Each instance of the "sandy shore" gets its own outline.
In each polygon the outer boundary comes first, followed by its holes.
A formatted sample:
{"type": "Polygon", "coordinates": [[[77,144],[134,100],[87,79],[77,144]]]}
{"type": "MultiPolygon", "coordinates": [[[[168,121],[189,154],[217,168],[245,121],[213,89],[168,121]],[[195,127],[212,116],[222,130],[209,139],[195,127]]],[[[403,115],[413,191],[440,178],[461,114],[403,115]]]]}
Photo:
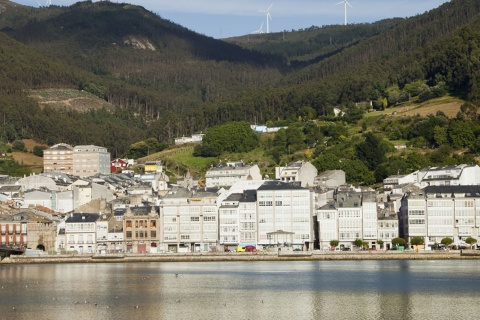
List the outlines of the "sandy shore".
{"type": "Polygon", "coordinates": [[[44,255],[28,256],[22,255],[9,257],[2,260],[0,264],[37,264],[60,263],[112,263],[135,262],[203,262],[226,261],[313,261],[354,260],[465,260],[480,259],[480,252],[472,251],[462,251],[439,252],[431,251],[409,252],[386,251],[325,253],[321,252],[305,252],[285,254],[272,253],[268,252],[246,253],[181,253],[173,254],[169,253],[163,254],[132,254],[110,255],[44,255]]]}

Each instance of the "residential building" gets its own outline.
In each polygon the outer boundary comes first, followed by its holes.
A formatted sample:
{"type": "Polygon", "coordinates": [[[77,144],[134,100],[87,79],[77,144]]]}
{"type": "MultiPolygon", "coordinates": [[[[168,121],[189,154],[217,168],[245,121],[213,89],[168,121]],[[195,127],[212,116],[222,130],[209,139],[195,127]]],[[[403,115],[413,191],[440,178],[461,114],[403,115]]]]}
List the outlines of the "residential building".
{"type": "Polygon", "coordinates": [[[68,174],[74,174],[74,156],[73,158],[74,151],[73,147],[69,145],[64,143],[60,143],[53,146],[43,151],[43,172],[50,172],[54,171],[61,172],[68,174]]]}
{"type": "Polygon", "coordinates": [[[309,190],[293,184],[279,181],[267,181],[257,189],[257,209],[258,237],[257,244],[265,246],[280,246],[284,245],[291,246],[297,249],[306,250],[313,249],[313,195],[309,190]]]}
{"type": "Polygon", "coordinates": [[[205,252],[217,250],[218,232],[218,213],[217,198],[220,203],[222,199],[219,189],[193,189],[175,188],[167,193],[162,199],[161,206],[161,211],[163,235],[163,249],[175,252],[205,252]]]}
{"type": "Polygon", "coordinates": [[[314,186],[315,177],[317,176],[318,170],[310,162],[299,161],[295,162],[290,162],[287,166],[283,167],[275,167],[275,178],[283,182],[290,183],[296,183],[305,188],[314,186]]]}
{"type": "Polygon", "coordinates": [[[245,180],[262,180],[262,176],[259,169],[258,165],[246,165],[242,161],[238,162],[229,162],[225,165],[219,165],[215,167],[211,167],[205,174],[206,181],[205,182],[207,188],[217,188],[221,187],[232,186],[235,182],[245,180]]]}
{"type": "MultiPolygon", "coordinates": [[[[378,240],[383,240],[383,247],[386,251],[393,247],[392,240],[399,237],[399,233],[398,216],[396,213],[391,211],[387,209],[378,210],[378,220],[377,224],[378,228],[378,240]]],[[[378,244],[376,247],[377,250],[381,248],[378,244]]]]}
{"type": "Polygon", "coordinates": [[[329,189],[335,189],[342,185],[346,184],[346,179],[345,172],[342,170],[327,170],[316,176],[313,184],[314,186],[329,189]]]}
{"type": "Polygon", "coordinates": [[[87,253],[92,254],[96,252],[96,223],[99,218],[99,215],[95,213],[73,213],[65,221],[65,231],[64,229],[67,249],[69,251],[75,251],[81,254],[87,253]]]}
{"type": "Polygon", "coordinates": [[[24,215],[20,214],[15,215],[9,215],[0,218],[0,246],[3,246],[19,248],[27,248],[28,243],[27,230],[27,220],[24,215]]]}
{"type": "Polygon", "coordinates": [[[205,134],[199,133],[201,134],[194,134],[190,137],[182,136],[183,137],[174,138],[174,141],[175,145],[179,145],[189,143],[201,143],[205,134]]]}
{"type": "Polygon", "coordinates": [[[234,193],[227,197],[222,203],[219,209],[219,234],[220,244],[224,246],[226,250],[234,248],[239,245],[243,247],[251,245],[256,247],[258,245],[257,228],[257,213],[256,190],[246,190],[242,193],[234,193]]]}
{"type": "Polygon", "coordinates": [[[93,176],[99,174],[110,174],[110,154],[106,148],[92,145],[80,145],[74,147],[73,162],[73,174],[80,177],[86,177],[93,176]]]}
{"type": "Polygon", "coordinates": [[[430,167],[423,169],[418,172],[418,177],[421,187],[432,186],[439,186],[446,185],[444,186],[455,185],[480,185],[480,167],[477,165],[471,165],[461,164],[463,165],[439,167],[430,167]]]}
{"type": "Polygon", "coordinates": [[[110,162],[110,172],[113,173],[120,172],[128,167],[128,159],[124,159],[118,158],[111,161],[110,162]]]}
{"type": "Polygon", "coordinates": [[[331,201],[316,210],[317,221],[318,225],[318,244],[320,248],[330,248],[330,240],[339,240],[339,247],[352,247],[355,240],[358,239],[368,242],[369,248],[377,248],[378,227],[376,195],[375,192],[358,190],[343,187],[338,189],[334,197],[334,201],[331,201]]]}
{"type": "Polygon", "coordinates": [[[128,206],[125,213],[123,222],[124,238],[126,246],[125,251],[128,253],[157,253],[160,242],[160,223],[159,214],[154,206],[148,205],[143,206],[136,206],[132,207],[128,206]]]}
{"type": "Polygon", "coordinates": [[[459,185],[445,185],[441,186],[430,186],[425,188],[419,193],[412,193],[406,194],[402,200],[399,217],[399,229],[400,236],[410,242],[412,237],[420,237],[424,238],[426,247],[431,247],[436,243],[440,243],[443,238],[449,238],[453,239],[455,244],[459,246],[465,245],[465,238],[472,237],[479,240],[480,216],[480,186],[476,185],[467,186],[459,185]]]}

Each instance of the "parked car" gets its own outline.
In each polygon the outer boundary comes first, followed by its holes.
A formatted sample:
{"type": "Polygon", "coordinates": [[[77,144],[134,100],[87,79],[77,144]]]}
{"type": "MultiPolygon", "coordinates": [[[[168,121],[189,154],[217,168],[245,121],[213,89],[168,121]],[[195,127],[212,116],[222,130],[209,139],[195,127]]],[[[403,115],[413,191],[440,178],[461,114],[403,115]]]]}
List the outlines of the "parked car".
{"type": "Polygon", "coordinates": [[[257,251],[255,246],[245,246],[245,252],[255,252],[257,251]]]}

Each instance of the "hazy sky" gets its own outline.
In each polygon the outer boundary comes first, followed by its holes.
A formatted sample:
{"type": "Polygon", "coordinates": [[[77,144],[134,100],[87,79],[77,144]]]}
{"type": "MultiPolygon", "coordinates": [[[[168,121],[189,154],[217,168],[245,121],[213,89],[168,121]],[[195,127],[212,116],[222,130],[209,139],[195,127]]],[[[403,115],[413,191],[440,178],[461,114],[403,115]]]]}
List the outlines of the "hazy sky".
{"type": "MultiPolygon", "coordinates": [[[[273,3],[270,12],[272,19],[269,23],[270,32],[277,32],[295,30],[316,26],[339,24],[344,24],[344,6],[341,0],[206,0],[142,0],[130,1],[111,1],[114,2],[127,2],[142,6],[164,18],[202,34],[216,38],[223,38],[244,35],[259,29],[263,21],[263,31],[266,32],[266,15],[260,11],[265,10],[273,3]]],[[[352,7],[347,7],[348,23],[360,23],[371,22],[394,17],[408,17],[417,15],[438,7],[449,1],[445,0],[347,0],[352,7]]],[[[45,5],[49,0],[16,0],[12,2],[34,6],[45,5]]],[[[50,0],[54,5],[70,5],[76,2],[71,0],[50,0]]]]}

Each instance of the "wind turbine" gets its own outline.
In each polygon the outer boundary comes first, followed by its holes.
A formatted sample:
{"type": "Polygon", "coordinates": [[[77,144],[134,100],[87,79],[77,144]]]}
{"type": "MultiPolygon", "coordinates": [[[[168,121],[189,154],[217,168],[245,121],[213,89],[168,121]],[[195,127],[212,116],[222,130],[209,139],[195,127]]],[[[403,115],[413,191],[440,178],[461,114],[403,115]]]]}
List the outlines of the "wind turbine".
{"type": "Polygon", "coordinates": [[[264,24],[263,20],[259,29],[252,32],[252,34],[261,34],[265,33],[263,31],[263,22],[264,24]]]}
{"type": "Polygon", "coordinates": [[[269,20],[272,20],[272,18],[270,14],[270,9],[272,8],[273,4],[272,2],[271,4],[268,8],[267,10],[263,10],[259,11],[262,12],[266,14],[266,18],[267,28],[266,33],[269,33],[269,20]]]}
{"type": "Polygon", "coordinates": [[[351,7],[352,8],[353,8],[350,3],[346,0],[344,0],[340,2],[335,5],[344,4],[344,25],[347,25],[347,5],[351,7]]]}

